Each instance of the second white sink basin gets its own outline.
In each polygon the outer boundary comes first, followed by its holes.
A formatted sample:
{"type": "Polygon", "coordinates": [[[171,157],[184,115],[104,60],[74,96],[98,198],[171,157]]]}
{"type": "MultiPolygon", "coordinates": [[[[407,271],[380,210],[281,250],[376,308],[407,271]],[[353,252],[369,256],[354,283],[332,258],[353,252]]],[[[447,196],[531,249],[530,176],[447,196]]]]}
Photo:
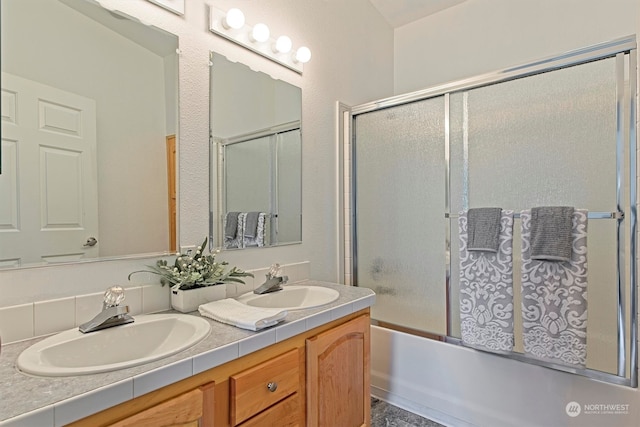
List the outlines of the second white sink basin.
{"type": "Polygon", "coordinates": [[[282,290],[274,292],[258,295],[252,292],[244,294],[237,298],[238,301],[247,305],[251,306],[267,308],[279,308],[285,310],[296,310],[316,307],[330,303],[339,298],[339,292],[333,289],[319,286],[289,285],[291,286],[284,286],[282,290]]]}
{"type": "Polygon", "coordinates": [[[17,365],[21,371],[32,374],[46,376],[61,376],[91,374],[116,370],[151,362],[177,353],[194,345],[208,335],[211,326],[208,321],[195,315],[173,314],[157,314],[134,316],[136,322],[85,334],[76,329],[68,330],[42,340],[23,351],[18,358],[17,365]]]}

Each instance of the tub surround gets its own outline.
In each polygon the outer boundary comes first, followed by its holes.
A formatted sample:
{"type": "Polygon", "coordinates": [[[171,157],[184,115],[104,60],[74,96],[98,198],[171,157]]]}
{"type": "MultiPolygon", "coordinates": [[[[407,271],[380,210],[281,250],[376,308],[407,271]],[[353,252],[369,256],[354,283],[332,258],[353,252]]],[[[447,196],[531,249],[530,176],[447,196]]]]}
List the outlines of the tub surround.
{"type": "Polygon", "coordinates": [[[258,332],[249,331],[210,320],[212,327],[211,333],[202,341],[189,349],[170,357],[144,365],[100,374],[68,377],[38,377],[22,374],[15,367],[16,358],[25,349],[40,339],[35,339],[2,346],[0,357],[0,375],[3,379],[0,389],[0,427],[26,425],[63,425],[179,381],[210,369],[369,307],[374,303],[375,294],[368,289],[310,280],[305,285],[323,286],[337,290],[341,297],[326,306],[290,312],[284,322],[275,327],[258,332]]]}

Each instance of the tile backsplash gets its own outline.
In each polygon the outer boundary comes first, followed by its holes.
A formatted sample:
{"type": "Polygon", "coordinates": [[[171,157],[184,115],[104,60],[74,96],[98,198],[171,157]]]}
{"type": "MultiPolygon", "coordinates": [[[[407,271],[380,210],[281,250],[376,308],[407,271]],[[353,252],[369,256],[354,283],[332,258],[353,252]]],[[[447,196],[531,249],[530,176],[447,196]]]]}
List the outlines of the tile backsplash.
{"type": "MultiPolygon", "coordinates": [[[[103,292],[94,293],[10,306],[0,308],[0,335],[2,339],[2,345],[13,342],[50,334],[73,328],[93,318],[102,308],[103,292]]],[[[125,287],[126,302],[129,306],[132,315],[144,314],[164,311],[170,309],[170,295],[168,287],[155,284],[141,284],[137,286],[125,287]]],[[[232,298],[251,291],[261,285],[269,268],[246,270],[254,274],[255,278],[245,277],[245,284],[239,284],[219,285],[226,286],[226,297],[232,298]]],[[[289,283],[308,280],[310,272],[310,262],[301,262],[282,265],[282,275],[289,276],[289,283]]]]}

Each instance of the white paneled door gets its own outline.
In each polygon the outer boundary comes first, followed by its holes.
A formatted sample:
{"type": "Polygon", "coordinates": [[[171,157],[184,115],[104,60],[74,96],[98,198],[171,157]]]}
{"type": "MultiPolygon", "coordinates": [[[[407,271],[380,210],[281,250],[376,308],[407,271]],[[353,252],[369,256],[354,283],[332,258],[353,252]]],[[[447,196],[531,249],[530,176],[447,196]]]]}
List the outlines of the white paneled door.
{"type": "Polygon", "coordinates": [[[0,266],[18,266],[33,263],[57,263],[98,256],[98,244],[86,245],[88,239],[93,238],[99,243],[98,228],[97,171],[96,156],[96,104],[94,100],[6,73],[2,73],[1,111],[2,115],[2,170],[0,176],[0,266]]]}

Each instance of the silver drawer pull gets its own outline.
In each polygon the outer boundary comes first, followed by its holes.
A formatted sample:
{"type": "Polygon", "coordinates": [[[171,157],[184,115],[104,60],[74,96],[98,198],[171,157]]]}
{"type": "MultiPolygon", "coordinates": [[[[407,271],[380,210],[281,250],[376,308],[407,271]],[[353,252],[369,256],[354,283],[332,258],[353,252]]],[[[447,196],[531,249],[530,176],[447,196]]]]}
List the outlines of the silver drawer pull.
{"type": "Polygon", "coordinates": [[[275,382],[269,382],[267,385],[267,389],[271,392],[275,392],[278,386],[279,385],[275,382]]]}

